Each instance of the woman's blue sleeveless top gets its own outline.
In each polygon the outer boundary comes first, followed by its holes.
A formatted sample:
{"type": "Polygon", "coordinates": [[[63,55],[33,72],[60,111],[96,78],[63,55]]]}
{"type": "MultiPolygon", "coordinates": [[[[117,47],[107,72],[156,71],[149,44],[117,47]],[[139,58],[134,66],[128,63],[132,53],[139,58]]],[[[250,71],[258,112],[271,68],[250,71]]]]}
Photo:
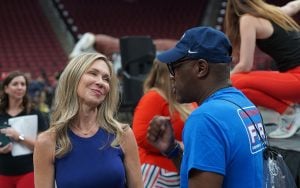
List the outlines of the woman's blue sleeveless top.
{"type": "Polygon", "coordinates": [[[123,163],[124,155],[120,147],[111,147],[110,145],[115,136],[111,134],[100,128],[94,136],[87,138],[83,138],[76,135],[70,130],[68,132],[69,137],[72,144],[72,150],[61,158],[56,158],[55,163],[55,175],[57,187],[58,188],[121,188],[125,187],[126,183],[125,171],[123,163]]]}

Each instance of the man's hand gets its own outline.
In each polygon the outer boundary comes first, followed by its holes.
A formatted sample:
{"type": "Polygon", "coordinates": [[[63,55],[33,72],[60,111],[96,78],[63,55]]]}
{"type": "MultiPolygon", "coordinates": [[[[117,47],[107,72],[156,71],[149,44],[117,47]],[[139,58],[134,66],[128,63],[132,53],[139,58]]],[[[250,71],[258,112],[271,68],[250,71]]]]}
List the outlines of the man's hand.
{"type": "Polygon", "coordinates": [[[165,153],[170,150],[170,148],[174,146],[175,142],[174,136],[173,129],[170,122],[170,118],[169,117],[159,116],[155,116],[150,122],[150,124],[148,128],[147,138],[149,143],[151,144],[163,153],[165,153]]]}

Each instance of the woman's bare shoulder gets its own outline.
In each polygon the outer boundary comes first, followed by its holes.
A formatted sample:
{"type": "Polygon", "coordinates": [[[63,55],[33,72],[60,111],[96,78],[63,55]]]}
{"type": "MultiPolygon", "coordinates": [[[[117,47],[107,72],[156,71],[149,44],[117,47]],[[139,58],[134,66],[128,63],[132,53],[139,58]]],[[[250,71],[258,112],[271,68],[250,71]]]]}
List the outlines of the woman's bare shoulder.
{"type": "Polygon", "coordinates": [[[46,159],[41,161],[43,161],[48,161],[50,165],[51,163],[52,165],[55,159],[55,147],[56,143],[55,138],[55,133],[50,129],[39,134],[37,138],[34,150],[34,161],[36,162],[41,160],[39,159],[46,159]]]}
{"type": "Polygon", "coordinates": [[[257,17],[247,13],[248,14],[243,14],[240,18],[240,22],[257,22],[259,18],[257,17]]]}
{"type": "Polygon", "coordinates": [[[55,146],[55,132],[51,131],[51,129],[46,131],[45,131],[39,134],[37,138],[36,145],[37,143],[37,146],[45,148],[51,148],[55,146]]]}

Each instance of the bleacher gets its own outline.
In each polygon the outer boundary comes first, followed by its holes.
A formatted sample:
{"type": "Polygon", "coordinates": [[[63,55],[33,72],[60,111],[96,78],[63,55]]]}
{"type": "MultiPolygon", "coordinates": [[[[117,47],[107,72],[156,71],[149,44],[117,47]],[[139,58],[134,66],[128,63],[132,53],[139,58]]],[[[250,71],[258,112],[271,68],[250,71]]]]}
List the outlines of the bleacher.
{"type": "Polygon", "coordinates": [[[120,0],[54,0],[60,10],[66,13],[65,16],[70,18],[79,30],[76,31],[78,35],[87,32],[106,34],[114,37],[118,37],[134,35],[149,35],[153,38],[167,38],[178,39],[186,29],[200,24],[202,15],[204,11],[207,1],[189,0],[184,1],[180,0],[131,0],[133,1],[120,0]]]}
{"type": "Polygon", "coordinates": [[[28,0],[24,1],[16,0],[2,0],[0,8],[0,18],[1,22],[0,37],[0,72],[7,72],[15,70],[18,70],[31,73],[33,78],[39,75],[42,70],[46,71],[47,75],[51,75],[55,72],[62,69],[65,65],[67,60],[67,56],[64,52],[49,23],[42,11],[38,0],[28,0]]]}
{"type": "MultiPolygon", "coordinates": [[[[195,26],[200,25],[205,8],[209,1],[185,0],[187,1],[175,0],[153,0],[151,1],[145,0],[53,0],[58,6],[63,15],[74,25],[76,38],[81,34],[88,32],[106,34],[114,37],[118,37],[134,35],[150,35],[153,39],[162,38],[178,39],[186,29],[195,26]]],[[[49,23],[43,13],[38,0],[28,0],[24,1],[16,0],[1,0],[2,4],[0,7],[0,18],[1,22],[0,37],[0,72],[7,72],[18,69],[25,72],[29,72],[35,77],[39,75],[41,69],[45,70],[51,76],[54,72],[59,71],[64,67],[67,61],[67,55],[64,51],[49,23]]],[[[259,51],[256,56],[256,68],[261,69],[268,68],[271,60],[259,51]],[[259,62],[267,62],[268,66],[259,62]]],[[[288,2],[288,0],[269,0],[269,2],[280,6],[288,2]]],[[[300,24],[300,13],[294,17],[300,24]]]]}

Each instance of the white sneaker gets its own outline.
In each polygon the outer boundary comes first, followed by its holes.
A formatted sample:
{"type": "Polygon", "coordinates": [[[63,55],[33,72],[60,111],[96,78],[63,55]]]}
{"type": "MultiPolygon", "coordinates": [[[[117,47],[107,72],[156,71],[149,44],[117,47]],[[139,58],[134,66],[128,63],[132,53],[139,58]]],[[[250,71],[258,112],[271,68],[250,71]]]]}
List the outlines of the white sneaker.
{"type": "Polygon", "coordinates": [[[281,120],[278,128],[274,131],[268,134],[270,135],[267,135],[271,138],[289,138],[293,136],[300,128],[300,111],[299,107],[296,107],[296,111],[294,114],[290,115],[285,115],[281,116],[281,120]]]}
{"type": "Polygon", "coordinates": [[[79,41],[76,43],[72,51],[69,56],[70,60],[71,59],[80,54],[84,52],[91,51],[96,51],[93,48],[94,43],[95,45],[96,38],[95,40],[95,35],[91,33],[86,33],[84,34],[83,34],[79,41]]]}

